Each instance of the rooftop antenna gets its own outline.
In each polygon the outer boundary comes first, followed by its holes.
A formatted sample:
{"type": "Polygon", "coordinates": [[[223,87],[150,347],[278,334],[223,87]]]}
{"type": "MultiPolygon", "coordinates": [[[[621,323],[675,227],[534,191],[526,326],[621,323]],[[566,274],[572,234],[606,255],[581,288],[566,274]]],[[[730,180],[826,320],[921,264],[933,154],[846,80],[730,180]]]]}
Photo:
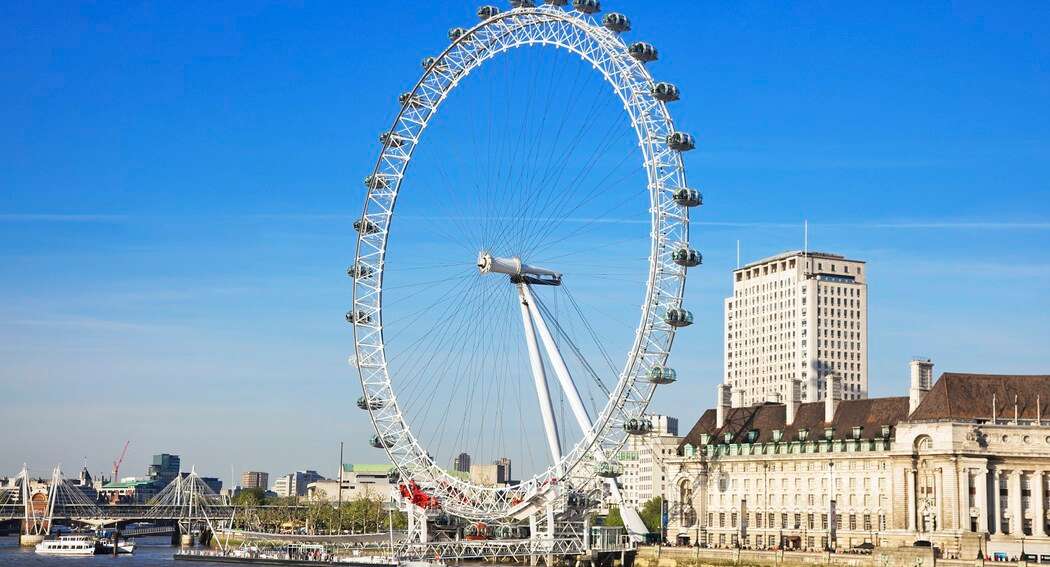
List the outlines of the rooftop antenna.
{"type": "Polygon", "coordinates": [[[1015,394],[1014,399],[1014,425],[1018,424],[1019,417],[1018,404],[1018,396],[1019,395],[1015,394]]]}
{"type": "Polygon", "coordinates": [[[736,242],[736,269],[740,270],[740,250],[741,250],[740,246],[740,242],[739,238],[736,242]]]}
{"type": "Polygon", "coordinates": [[[996,410],[996,394],[997,393],[993,392],[992,399],[992,423],[995,424],[996,422],[997,417],[996,410]]]}
{"type": "Polygon", "coordinates": [[[808,218],[804,222],[804,254],[808,259],[808,218]]]}
{"type": "Polygon", "coordinates": [[[1037,405],[1036,409],[1037,419],[1037,425],[1041,425],[1041,402],[1040,395],[1037,394],[1037,405]]]}

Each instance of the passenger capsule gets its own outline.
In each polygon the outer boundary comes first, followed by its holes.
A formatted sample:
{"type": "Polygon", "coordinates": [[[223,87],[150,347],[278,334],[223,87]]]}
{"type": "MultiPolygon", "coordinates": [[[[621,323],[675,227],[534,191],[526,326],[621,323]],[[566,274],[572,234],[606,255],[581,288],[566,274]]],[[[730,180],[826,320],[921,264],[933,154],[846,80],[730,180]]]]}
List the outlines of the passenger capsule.
{"type": "Polygon", "coordinates": [[[436,71],[443,71],[447,69],[447,66],[436,58],[434,57],[427,57],[422,60],[421,64],[424,70],[428,70],[432,69],[436,71]]]}
{"type": "Polygon", "coordinates": [[[617,478],[623,475],[624,470],[623,466],[619,461],[603,461],[599,463],[596,468],[596,475],[603,478],[617,478]]]}
{"type": "Polygon", "coordinates": [[[650,433],[653,429],[651,421],[646,418],[631,418],[626,420],[623,427],[628,434],[635,435],[642,435],[650,433]]]}
{"type": "Polygon", "coordinates": [[[673,199],[679,205],[685,207],[694,207],[702,204],[702,194],[698,190],[686,188],[679,188],[674,192],[673,199]]]}
{"type": "Polygon", "coordinates": [[[398,99],[400,104],[403,106],[407,106],[413,108],[419,108],[423,106],[422,100],[417,96],[413,95],[411,92],[407,92],[400,95],[398,99]]]}
{"type": "Polygon", "coordinates": [[[364,180],[364,185],[370,189],[384,189],[388,187],[389,183],[386,177],[381,175],[369,175],[364,180]]]}
{"type": "Polygon", "coordinates": [[[371,322],[371,317],[366,312],[360,311],[355,312],[352,310],[346,313],[345,317],[347,322],[353,324],[367,324],[371,322]]]}
{"type": "Polygon", "coordinates": [[[363,396],[358,398],[357,405],[360,409],[365,410],[376,410],[382,408],[384,404],[382,400],[373,398],[369,400],[363,396]]]}
{"type": "Polygon", "coordinates": [[[623,33],[631,30],[631,25],[629,20],[624,14],[612,12],[606,15],[603,19],[603,26],[612,31],[618,33],[623,33]]]}
{"type": "Polygon", "coordinates": [[[530,8],[535,7],[535,0],[510,0],[510,4],[513,9],[522,8],[530,8]]]}
{"type": "Polygon", "coordinates": [[[695,148],[695,141],[692,135],[682,132],[675,132],[668,135],[666,141],[669,147],[673,150],[681,152],[689,151],[695,148]]]}
{"type": "Polygon", "coordinates": [[[545,0],[545,4],[555,6],[561,7],[566,5],[567,4],[567,0],[545,0]]]}
{"type": "Polygon", "coordinates": [[[386,146],[393,147],[401,147],[407,139],[398,134],[391,132],[384,132],[379,137],[380,143],[386,146]]]}
{"type": "Polygon", "coordinates": [[[654,98],[662,102],[670,102],[679,100],[680,96],[679,89],[674,84],[666,82],[659,82],[654,85],[651,90],[651,93],[654,98]]]}
{"type": "Polygon", "coordinates": [[[378,435],[373,435],[370,440],[370,445],[375,448],[388,448],[394,445],[394,441],[391,436],[381,437],[378,435]]]}
{"type": "Polygon", "coordinates": [[[374,223],[366,219],[359,219],[353,223],[353,226],[356,231],[361,234],[373,234],[379,231],[378,226],[374,223]]]}
{"type": "Polygon", "coordinates": [[[671,308],[665,313],[664,320],[670,326],[678,328],[689,326],[693,323],[693,315],[690,311],[680,308],[671,308]]]}
{"type": "Polygon", "coordinates": [[[372,267],[365,264],[354,264],[347,268],[347,275],[352,279],[365,279],[370,277],[374,274],[374,270],[372,267]]]}
{"type": "Polygon", "coordinates": [[[601,8],[599,0],[573,0],[573,9],[582,13],[591,14],[599,12],[601,8]]]}
{"type": "Polygon", "coordinates": [[[643,42],[637,42],[632,44],[628,48],[628,52],[630,56],[639,61],[644,63],[654,61],[658,59],[658,51],[653,45],[643,42]]]}
{"type": "Polygon", "coordinates": [[[672,260],[678,265],[686,267],[694,267],[700,265],[702,262],[702,254],[695,250],[685,246],[683,246],[675,250],[672,254],[672,260]]]}
{"type": "Polygon", "coordinates": [[[480,20],[486,20],[495,16],[499,14],[500,12],[499,8],[490,5],[486,5],[478,9],[477,15],[480,20]]]}
{"type": "Polygon", "coordinates": [[[672,383],[676,381],[676,372],[673,368],[658,366],[650,369],[646,376],[647,381],[653,384],[662,385],[672,383]]]}
{"type": "Polygon", "coordinates": [[[448,36],[451,42],[457,40],[468,32],[467,28],[458,27],[452,29],[448,32],[448,36]]]}

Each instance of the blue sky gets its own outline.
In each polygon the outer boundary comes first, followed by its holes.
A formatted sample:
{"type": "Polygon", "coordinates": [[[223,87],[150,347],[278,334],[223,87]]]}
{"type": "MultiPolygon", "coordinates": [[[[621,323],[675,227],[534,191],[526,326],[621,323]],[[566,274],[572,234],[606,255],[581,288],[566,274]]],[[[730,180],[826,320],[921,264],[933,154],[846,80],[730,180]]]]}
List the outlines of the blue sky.
{"type": "MultiPolygon", "coordinates": [[[[396,113],[396,96],[419,78],[421,58],[443,49],[447,28],[474,23],[475,3],[406,1],[396,3],[180,4],[56,3],[7,4],[0,9],[0,378],[0,472],[14,473],[24,460],[38,471],[51,466],[107,468],[126,438],[132,440],[124,473],[142,473],[152,452],[175,452],[211,475],[251,469],[280,473],[300,467],[335,472],[339,441],[347,441],[347,461],[382,460],[365,442],[369,424],[352,403],[360,391],[346,360],[353,344],[342,314],[351,302],[344,272],[354,253],[351,223],[361,206],[361,178],[369,172],[378,150],[375,139],[396,113]]],[[[661,51],[653,75],[679,84],[684,98],[673,107],[676,123],[698,135],[698,149],[686,156],[690,180],[704,189],[706,205],[694,219],[693,244],[705,253],[705,265],[690,274],[688,302],[699,322],[681,335],[672,359],[683,380],[657,397],[653,409],[678,415],[686,428],[713,399],[722,366],[721,309],[739,241],[746,261],[802,245],[802,221],[809,218],[811,246],[869,261],[871,394],[903,394],[909,356],[930,355],[940,371],[1048,373],[1050,278],[1050,7],[1045,3],[881,3],[877,5],[603,1],[633,18],[630,38],[652,41],[661,51]]]]}

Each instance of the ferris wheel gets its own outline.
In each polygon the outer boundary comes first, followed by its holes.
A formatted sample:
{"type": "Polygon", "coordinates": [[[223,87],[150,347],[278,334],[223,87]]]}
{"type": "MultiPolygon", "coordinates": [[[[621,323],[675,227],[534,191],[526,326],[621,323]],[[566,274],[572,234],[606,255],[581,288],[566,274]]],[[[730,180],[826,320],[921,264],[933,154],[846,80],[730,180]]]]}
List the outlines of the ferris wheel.
{"type": "Polygon", "coordinates": [[[581,478],[606,479],[614,492],[623,467],[617,455],[627,438],[653,430],[645,412],[656,388],[677,379],[667,361],[676,331],[694,321],[683,301],[687,269],[701,264],[701,254],[689,245],[689,210],[702,204],[701,193],[687,184],[682,153],[694,148],[694,137],[675,128],[666,106],[681,96],[673,83],[655,82],[646,66],[659,58],[654,45],[623,40],[632,23],[621,13],[600,14],[599,0],[549,0],[542,4],[516,0],[507,11],[484,5],[473,27],[451,29],[447,48],[423,61],[423,76],[400,99],[393,125],[378,137],[382,148],[366,186],[365,210],[353,226],[358,234],[355,259],[347,274],[353,279],[353,306],[346,316],[355,336],[354,363],[364,392],[357,405],[367,411],[376,431],[370,445],[385,451],[404,481],[418,487],[447,513],[470,520],[495,521],[524,517],[554,488],[581,478]],[[505,478],[490,479],[451,457],[469,449],[475,460],[506,460],[505,478]],[[513,454],[524,475],[512,483],[508,454],[513,454]],[[614,348],[625,354],[618,364],[608,352],[614,348]]]}

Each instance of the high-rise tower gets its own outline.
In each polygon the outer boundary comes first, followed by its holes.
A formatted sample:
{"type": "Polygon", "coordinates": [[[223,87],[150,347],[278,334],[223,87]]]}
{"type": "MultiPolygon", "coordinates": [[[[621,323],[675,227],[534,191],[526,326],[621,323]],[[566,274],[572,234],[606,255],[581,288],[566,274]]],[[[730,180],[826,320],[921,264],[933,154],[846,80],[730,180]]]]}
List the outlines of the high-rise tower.
{"type": "Polygon", "coordinates": [[[803,401],[811,402],[823,399],[829,375],[836,374],[842,378],[842,400],[867,398],[867,288],[864,262],[829,253],[793,251],[754,262],[733,271],[733,296],[725,299],[725,345],[724,382],[732,391],[731,399],[733,407],[788,400],[793,378],[800,381],[803,401]]]}

